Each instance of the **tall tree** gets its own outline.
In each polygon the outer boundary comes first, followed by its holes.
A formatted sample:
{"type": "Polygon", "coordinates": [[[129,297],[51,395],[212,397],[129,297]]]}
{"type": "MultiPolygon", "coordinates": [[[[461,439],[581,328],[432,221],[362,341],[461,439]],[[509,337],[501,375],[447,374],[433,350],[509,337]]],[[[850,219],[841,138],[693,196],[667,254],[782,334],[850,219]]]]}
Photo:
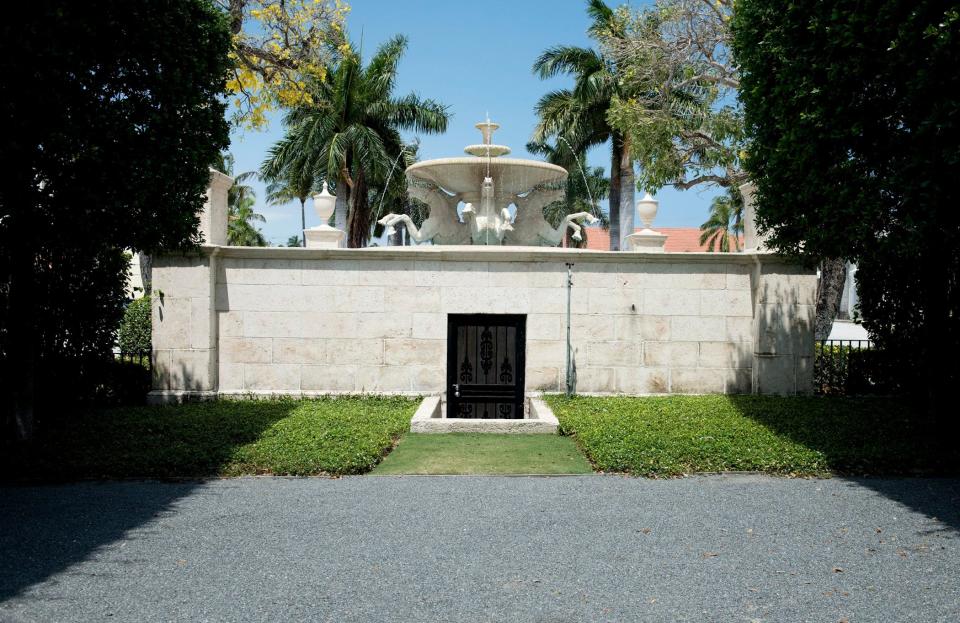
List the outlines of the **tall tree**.
{"type": "Polygon", "coordinates": [[[307,85],[312,80],[323,79],[328,66],[344,44],[344,25],[349,6],[339,0],[214,0],[227,16],[233,37],[230,54],[231,64],[227,84],[234,107],[233,121],[239,125],[260,130],[267,124],[267,112],[312,102],[312,97],[307,85]]]}
{"type": "Polygon", "coordinates": [[[445,132],[449,118],[446,107],[430,99],[422,99],[413,93],[400,97],[393,96],[399,62],[407,46],[406,38],[398,35],[380,46],[367,65],[363,66],[358,51],[351,45],[345,46],[342,59],[326,73],[325,78],[312,83],[312,102],[294,108],[285,118],[286,135],[275,147],[262,170],[281,173],[287,166],[311,170],[316,179],[324,179],[333,185],[337,198],[335,224],[337,228],[347,230],[347,242],[350,247],[366,247],[371,231],[370,191],[385,182],[393,162],[404,148],[400,134],[402,130],[430,133],[445,132]]]}
{"type": "MultiPolygon", "coordinates": [[[[856,262],[859,300],[864,323],[877,345],[897,356],[903,376],[923,390],[929,412],[955,433],[958,427],[950,393],[960,379],[955,351],[960,341],[960,227],[960,186],[960,71],[960,12],[955,4],[929,0],[866,0],[855,3],[840,2],[745,0],[738,4],[734,19],[735,51],[742,70],[741,91],[751,143],[746,165],[756,185],[757,223],[770,234],[769,245],[812,263],[823,256],[856,262]]],[[[940,435],[954,445],[956,436],[940,435]]]]}
{"type": "Polygon", "coordinates": [[[716,251],[726,253],[740,250],[740,238],[743,232],[743,226],[742,217],[743,213],[742,198],[738,190],[732,190],[727,195],[714,198],[711,204],[709,217],[700,227],[701,232],[699,243],[707,246],[708,251],[716,251]]]}
{"type": "Polygon", "coordinates": [[[303,232],[306,228],[305,219],[305,204],[314,188],[314,180],[310,171],[296,170],[291,166],[282,171],[280,177],[273,177],[263,174],[263,168],[261,168],[261,179],[267,182],[266,199],[268,205],[285,205],[295,200],[299,202],[301,215],[301,230],[300,239],[303,246],[306,246],[303,232]]]}
{"type": "MultiPolygon", "coordinates": [[[[609,197],[610,181],[605,175],[602,167],[587,167],[585,154],[574,155],[565,145],[558,146],[545,142],[530,142],[525,146],[530,153],[543,156],[549,162],[566,168],[568,172],[564,185],[564,199],[550,204],[544,207],[544,219],[556,228],[567,215],[583,212],[589,212],[599,219],[601,227],[609,230],[610,222],[608,216],[600,209],[599,202],[609,197]]],[[[566,233],[567,240],[566,244],[570,247],[586,247],[590,228],[583,228],[582,239],[578,241],[572,239],[572,232],[568,229],[566,233]]]]}
{"type": "MultiPolygon", "coordinates": [[[[555,46],[544,51],[534,64],[534,72],[542,79],[548,79],[563,73],[574,77],[574,88],[550,92],[541,98],[536,107],[538,121],[533,138],[533,143],[543,143],[554,137],[558,139],[558,146],[568,144],[578,154],[584,154],[588,148],[610,141],[611,145],[611,169],[609,193],[610,250],[619,250],[622,237],[631,234],[634,228],[634,199],[635,183],[630,138],[609,123],[608,114],[615,99],[624,95],[622,76],[615,60],[594,49],[572,46],[555,46]]],[[[592,20],[587,33],[597,41],[624,35],[624,12],[613,10],[601,0],[587,0],[587,13],[592,20]]]]}
{"type": "MultiPolygon", "coordinates": [[[[145,2],[105,0],[77,3],[38,0],[15,19],[0,20],[0,75],[0,119],[6,129],[0,137],[0,169],[5,172],[0,194],[0,371],[12,395],[0,408],[12,407],[15,434],[22,439],[32,436],[35,405],[44,409],[44,401],[71,399],[103,382],[93,372],[112,359],[112,346],[122,311],[128,265],[121,249],[149,252],[193,246],[198,240],[197,230],[209,177],[208,166],[229,140],[223,100],[231,34],[223,14],[205,0],[160,0],[145,2]]],[[[62,411],[51,407],[48,416],[62,411]]]]}

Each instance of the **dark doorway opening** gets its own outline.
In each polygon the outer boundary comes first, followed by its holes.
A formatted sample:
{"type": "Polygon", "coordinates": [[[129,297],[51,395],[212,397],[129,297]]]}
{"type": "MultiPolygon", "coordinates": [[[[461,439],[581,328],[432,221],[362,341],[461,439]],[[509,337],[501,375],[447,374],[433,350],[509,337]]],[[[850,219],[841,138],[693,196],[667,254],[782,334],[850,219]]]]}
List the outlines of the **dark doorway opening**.
{"type": "Polygon", "coordinates": [[[448,319],[447,391],[447,417],[493,419],[520,419],[524,418],[523,395],[525,380],[525,315],[464,314],[449,314],[448,319]]]}

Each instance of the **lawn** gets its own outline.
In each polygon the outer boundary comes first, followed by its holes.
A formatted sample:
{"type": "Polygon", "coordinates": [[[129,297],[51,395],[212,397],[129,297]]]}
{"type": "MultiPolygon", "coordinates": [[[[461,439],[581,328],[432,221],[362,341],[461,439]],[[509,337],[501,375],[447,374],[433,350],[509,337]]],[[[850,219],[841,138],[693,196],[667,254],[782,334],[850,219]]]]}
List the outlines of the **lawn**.
{"type": "Polygon", "coordinates": [[[348,397],[314,400],[226,400],[159,407],[118,408],[95,411],[65,419],[62,425],[41,430],[40,438],[30,447],[0,447],[3,479],[47,479],[232,476],[262,474],[291,475],[334,475],[364,473],[377,464],[408,426],[418,400],[394,397],[348,397]]]}
{"type": "Polygon", "coordinates": [[[372,473],[376,475],[417,474],[576,474],[593,472],[590,465],[570,438],[547,434],[506,434],[450,433],[446,434],[409,434],[404,436],[398,446],[372,473]]]}
{"type": "Polygon", "coordinates": [[[572,435],[598,470],[648,476],[675,476],[696,472],[751,471],[800,476],[839,474],[866,475],[891,475],[932,471],[944,467],[931,461],[931,442],[922,436],[918,419],[904,402],[886,398],[855,398],[736,396],[626,397],[579,397],[547,396],[547,401],[560,421],[561,434],[572,435]]]}

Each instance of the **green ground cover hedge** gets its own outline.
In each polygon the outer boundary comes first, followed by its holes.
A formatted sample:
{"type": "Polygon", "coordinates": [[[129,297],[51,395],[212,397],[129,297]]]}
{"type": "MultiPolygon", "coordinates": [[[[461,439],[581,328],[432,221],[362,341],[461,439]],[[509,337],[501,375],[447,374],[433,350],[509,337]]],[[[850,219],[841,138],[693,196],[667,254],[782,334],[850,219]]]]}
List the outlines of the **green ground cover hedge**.
{"type": "Polygon", "coordinates": [[[922,434],[926,429],[907,403],[888,398],[854,398],[738,396],[706,396],[632,397],[546,397],[559,420],[562,434],[572,435],[598,470],[653,476],[676,476],[694,472],[751,471],[800,476],[825,475],[833,473],[883,475],[914,473],[942,469],[948,463],[945,459],[935,460],[934,443],[922,434]]]}
{"type": "Polygon", "coordinates": [[[400,435],[409,429],[409,422],[418,400],[394,397],[344,397],[335,399],[218,401],[159,407],[116,408],[96,410],[65,419],[49,429],[41,429],[39,438],[33,445],[0,447],[0,466],[4,479],[49,479],[230,476],[264,474],[290,475],[351,474],[366,472],[378,463],[400,435]]]}

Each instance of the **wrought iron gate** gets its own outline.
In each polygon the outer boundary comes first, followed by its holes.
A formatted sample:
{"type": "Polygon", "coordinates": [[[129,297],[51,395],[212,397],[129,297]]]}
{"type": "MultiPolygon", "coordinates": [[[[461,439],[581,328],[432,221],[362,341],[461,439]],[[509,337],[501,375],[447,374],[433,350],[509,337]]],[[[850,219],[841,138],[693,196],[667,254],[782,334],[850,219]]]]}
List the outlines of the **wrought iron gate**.
{"type": "Polygon", "coordinates": [[[448,318],[447,397],[448,417],[522,419],[525,361],[525,315],[450,314],[448,318]]]}

